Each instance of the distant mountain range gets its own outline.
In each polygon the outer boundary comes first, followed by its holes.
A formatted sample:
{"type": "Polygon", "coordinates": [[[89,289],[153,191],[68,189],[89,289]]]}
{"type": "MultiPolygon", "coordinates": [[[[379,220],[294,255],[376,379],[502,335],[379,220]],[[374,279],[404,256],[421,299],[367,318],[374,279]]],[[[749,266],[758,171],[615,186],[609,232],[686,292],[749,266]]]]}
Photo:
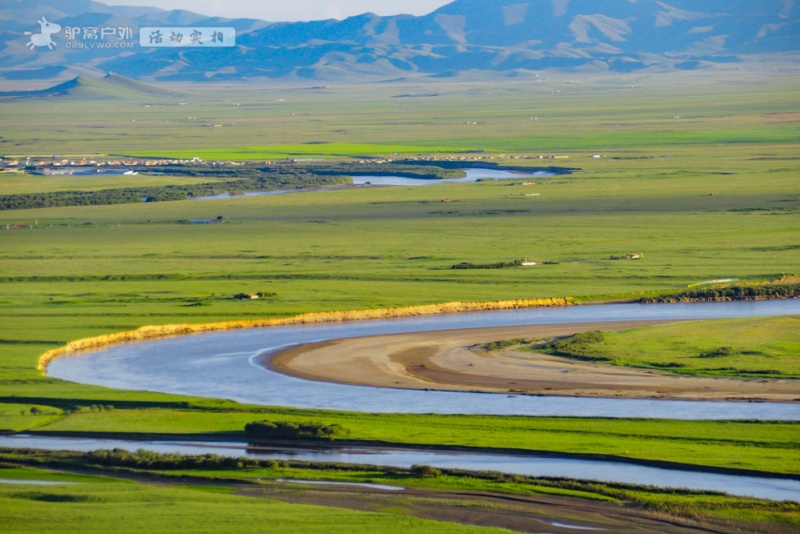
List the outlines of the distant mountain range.
{"type": "Polygon", "coordinates": [[[170,97],[175,99],[187,96],[186,93],[162,88],[115,74],[108,74],[99,79],[87,76],[80,76],[41,90],[13,91],[0,91],[0,99],[36,98],[49,97],[74,97],[78,99],[95,101],[106,100],[135,99],[141,101],[149,100],[158,97],[170,97]]]}
{"type": "Polygon", "coordinates": [[[327,80],[367,76],[385,79],[423,75],[442,77],[477,71],[489,71],[508,75],[551,68],[597,71],[633,71],[650,68],[669,69],[697,69],[713,63],[738,61],[746,55],[800,51],[800,8],[795,0],[517,0],[457,0],[425,16],[402,15],[383,17],[369,13],[343,20],[285,23],[254,20],[210,18],[191,12],[142,7],[114,7],[89,0],[4,0],[0,7],[0,80],[62,80],[84,74],[99,75],[112,72],[136,79],[171,81],[237,80],[258,77],[327,80]],[[222,28],[236,28],[236,46],[220,48],[152,48],[139,46],[139,29],[147,27],[222,28]],[[108,43],[107,48],[76,47],[92,42],[108,43]],[[60,25],[60,30],[49,35],[45,22],[60,25]]]}

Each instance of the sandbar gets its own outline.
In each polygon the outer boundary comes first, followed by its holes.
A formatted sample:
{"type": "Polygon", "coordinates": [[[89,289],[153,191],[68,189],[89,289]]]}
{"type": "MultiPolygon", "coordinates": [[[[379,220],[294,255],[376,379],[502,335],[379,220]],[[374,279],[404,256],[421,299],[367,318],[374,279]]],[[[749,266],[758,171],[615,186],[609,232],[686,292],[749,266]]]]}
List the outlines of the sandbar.
{"type": "Polygon", "coordinates": [[[684,377],[657,371],[585,362],[522,350],[485,351],[478,346],[494,341],[520,338],[548,339],[590,330],[623,330],[628,328],[677,322],[678,321],[626,321],[485,328],[374,336],[336,340],[300,345],[263,357],[261,363],[278,372],[309,380],[388,388],[483,392],[490,393],[592,397],[645,398],[694,400],[729,400],[785,402],[800,401],[800,382],[795,380],[760,380],[684,377]]]}

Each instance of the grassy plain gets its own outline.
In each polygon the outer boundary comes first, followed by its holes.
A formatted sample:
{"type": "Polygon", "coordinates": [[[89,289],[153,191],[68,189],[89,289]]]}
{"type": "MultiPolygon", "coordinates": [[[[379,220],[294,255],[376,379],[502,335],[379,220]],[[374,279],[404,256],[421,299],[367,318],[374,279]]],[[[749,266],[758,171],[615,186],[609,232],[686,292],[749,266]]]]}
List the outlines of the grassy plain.
{"type": "Polygon", "coordinates": [[[786,317],[730,320],[686,323],[634,329],[620,332],[603,332],[601,340],[581,344],[579,357],[600,358],[599,363],[649,368],[682,375],[695,376],[721,376],[747,378],[800,379],[800,318],[795,316],[786,317]]]}
{"type": "MultiPolygon", "coordinates": [[[[422,416],[380,416],[244,407],[230,403],[142,392],[116,391],[53,380],[35,370],[38,356],[69,341],[148,325],[287,316],[306,312],[382,308],[445,302],[557,297],[591,300],[671,291],[712,279],[771,280],[796,271],[800,264],[799,121],[796,78],[698,73],[675,78],[664,75],[609,76],[573,83],[568,78],[543,76],[540,81],[452,84],[438,83],[340,87],[325,89],[213,87],[188,99],[164,96],[89,102],[76,98],[0,103],[4,124],[0,148],[6,155],[128,153],[216,158],[330,157],[482,149],[506,153],[486,156],[501,164],[580,167],[576,174],[532,180],[362,189],[202,202],[195,201],[0,212],[0,226],[25,222],[35,227],[0,231],[0,387],[4,403],[0,428],[93,432],[236,433],[249,421],[270,418],[339,422],[361,439],[595,453],[798,474],[797,423],[713,423],[422,416]],[[525,257],[555,263],[531,269],[452,270],[454,264],[506,262],[525,257]],[[67,416],[22,416],[32,406],[85,409],[67,416]],[[221,216],[228,222],[218,225],[185,225],[177,221],[221,216]],[[509,159],[543,152],[570,156],[564,160],[509,159]],[[256,301],[236,301],[232,295],[259,291],[275,295],[256,301]],[[610,256],[643,251],[641,261],[613,261],[610,256]],[[114,411],[89,411],[91,404],[115,405],[114,411]],[[403,98],[415,93],[438,94],[434,97],[403,98]]],[[[76,178],[36,180],[8,174],[0,182],[15,193],[77,187],[76,178]]],[[[214,508],[214,517],[264,518],[230,496],[229,508],[214,508]]],[[[104,178],[98,189],[139,180],[183,180],[142,175],[104,178]]],[[[13,503],[27,514],[53,504],[30,499],[13,503]]],[[[193,511],[195,491],[175,498],[193,511]]],[[[115,502],[136,502],[140,497],[129,495],[115,502]]],[[[122,506],[109,506],[109,518],[122,506]]]]}
{"type": "Polygon", "coordinates": [[[738,69],[688,72],[671,75],[651,74],[604,75],[543,73],[536,78],[496,81],[411,80],[401,83],[330,84],[325,90],[295,83],[196,85],[176,95],[118,93],[117,98],[85,98],[78,94],[60,99],[20,101],[2,105],[3,117],[13,128],[2,133],[0,150],[6,154],[87,154],[108,153],[181,154],[191,157],[246,158],[279,157],[275,145],[306,145],[305,155],[331,155],[325,144],[353,145],[351,150],[336,149],[336,154],[377,153],[364,144],[384,144],[386,156],[410,146],[494,150],[501,152],[520,152],[649,148],[682,145],[702,146],[783,143],[793,143],[798,138],[796,78],[782,74],[770,65],[749,64],[738,69]],[[252,147],[267,147],[260,153],[252,147]]]}
{"type": "Polygon", "coordinates": [[[141,187],[194,184],[206,183],[216,181],[212,178],[203,178],[179,176],[134,175],[90,176],[48,176],[34,175],[18,172],[0,173],[0,195],[6,195],[30,193],[40,193],[62,191],[94,191],[106,189],[118,189],[132,187],[141,187]]]}
{"type": "Polygon", "coordinates": [[[200,482],[197,486],[148,485],[115,478],[66,475],[54,476],[46,471],[0,469],[0,475],[23,479],[32,479],[65,482],[63,486],[38,487],[0,484],[0,501],[3,511],[0,523],[4,532],[13,533],[56,531],[63,532],[139,532],[146,530],[165,532],[342,532],[364,531],[377,532],[397,532],[399,528],[428,532],[508,532],[504,530],[466,526],[417,518],[409,515],[352,511],[340,508],[292,504],[272,499],[255,499],[233,494],[233,488],[200,482]]]}
{"type": "MultiPolygon", "coordinates": [[[[335,465],[313,465],[302,462],[263,462],[266,466],[243,465],[237,468],[210,468],[185,469],[142,465],[134,468],[104,467],[90,456],[78,453],[1,453],[6,464],[0,473],[6,480],[60,483],[64,486],[0,486],[0,501],[8,511],[0,521],[6,531],[17,531],[25,511],[46,504],[64,515],[66,524],[89,532],[102,529],[112,513],[126,518],[131,511],[119,509],[126,505],[139,513],[136,520],[174,530],[187,527],[195,531],[214,531],[223,520],[231,520],[225,531],[251,531],[256,508],[247,507],[248,499],[262,499],[262,510],[278,532],[294,528],[298,519],[287,514],[322,516],[355,528],[364,527],[395,532],[401,529],[429,532],[472,532],[455,524],[420,520],[419,516],[458,522],[461,510],[471,510],[467,520],[481,525],[530,528],[532,524],[565,522],[604,527],[615,533],[656,526],[666,518],[673,526],[714,527],[722,531],[744,526],[756,530],[768,528],[770,532],[790,532],[798,523],[798,505],[724,496],[713,493],[663,491],[645,487],[517,476],[511,477],[489,472],[446,471],[438,476],[422,477],[406,469],[335,465]],[[346,484],[381,484],[405,488],[402,492],[365,491],[341,486],[337,493],[320,486],[286,483],[290,480],[336,482],[346,484]],[[214,514],[211,523],[183,522],[196,508],[189,503],[200,492],[199,501],[204,504],[213,496],[228,496],[205,513],[214,514]],[[325,503],[326,499],[340,506],[379,513],[341,512],[297,503],[325,503]],[[67,472],[15,466],[22,462],[44,462],[67,472]],[[243,513],[243,520],[233,520],[229,513],[243,513]],[[96,519],[88,504],[101,508],[96,519]],[[88,524],[85,515],[94,518],[88,524]]],[[[26,522],[27,528],[42,529],[47,513],[26,522]]],[[[326,528],[313,520],[301,526],[306,531],[326,528]]]]}

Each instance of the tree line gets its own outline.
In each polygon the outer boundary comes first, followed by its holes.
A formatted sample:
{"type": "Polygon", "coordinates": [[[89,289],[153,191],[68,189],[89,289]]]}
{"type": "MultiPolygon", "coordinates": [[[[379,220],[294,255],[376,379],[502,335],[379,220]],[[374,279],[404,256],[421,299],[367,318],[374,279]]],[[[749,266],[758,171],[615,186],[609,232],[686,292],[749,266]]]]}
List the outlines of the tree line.
{"type": "Polygon", "coordinates": [[[800,284],[768,284],[770,285],[742,286],[734,286],[715,288],[707,288],[690,290],[639,299],[644,303],[661,303],[711,301],[748,300],[795,298],[800,296],[800,284]]]}
{"type": "MultiPolygon", "coordinates": [[[[417,178],[435,179],[461,177],[465,174],[461,171],[433,166],[368,162],[356,165],[351,162],[325,162],[301,163],[282,162],[268,166],[249,163],[234,167],[208,166],[175,164],[158,167],[158,172],[163,175],[214,178],[213,182],[197,184],[177,184],[161,186],[117,188],[92,191],[62,191],[0,195],[0,210],[8,210],[73,206],[108,205],[147,202],[158,202],[184,200],[189,198],[262,191],[301,189],[351,183],[350,177],[357,175],[373,175],[378,176],[393,175],[417,178]]],[[[149,168],[140,168],[141,172],[147,172],[149,168]]],[[[34,172],[39,169],[33,168],[25,169],[34,172]]]]}
{"type": "Polygon", "coordinates": [[[107,189],[92,191],[60,191],[37,193],[5,195],[0,195],[0,210],[8,210],[55,207],[126,204],[130,203],[176,201],[196,197],[214,196],[227,193],[238,194],[254,191],[267,191],[311,188],[349,183],[349,178],[342,176],[325,176],[310,174],[259,174],[208,183],[107,189]]]}

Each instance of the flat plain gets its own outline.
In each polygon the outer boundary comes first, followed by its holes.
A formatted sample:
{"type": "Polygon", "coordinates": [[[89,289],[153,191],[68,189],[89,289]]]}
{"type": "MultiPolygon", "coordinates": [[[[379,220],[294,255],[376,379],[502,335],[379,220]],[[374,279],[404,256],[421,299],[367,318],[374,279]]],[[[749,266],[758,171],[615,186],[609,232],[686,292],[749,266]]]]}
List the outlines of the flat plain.
{"type": "MultiPolygon", "coordinates": [[[[0,211],[0,390],[3,394],[0,428],[52,432],[117,432],[240,435],[245,422],[269,418],[339,422],[362,440],[399,440],[421,426],[438,429],[418,442],[498,447],[496,424],[470,417],[385,416],[379,426],[359,415],[241,406],[229,402],[107,389],[52,380],[35,369],[40,355],[71,340],[153,325],[280,317],[310,312],[388,308],[456,301],[477,302],[527,298],[569,297],[575,302],[622,299],[671,292],[720,278],[759,283],[790,278],[800,264],[799,123],[797,78],[755,68],[745,77],[742,70],[646,75],[549,76],[503,83],[430,81],[311,89],[291,85],[176,88],[182,94],[162,97],[92,93],[93,101],[79,97],[0,102],[4,126],[0,147],[5,156],[105,157],[109,154],[263,160],[290,158],[486,158],[486,162],[535,168],[556,165],[576,169],[572,174],[464,184],[438,184],[413,187],[371,187],[259,197],[0,211]],[[454,265],[508,263],[523,257],[548,262],[535,268],[453,269],[454,265]],[[260,292],[268,296],[257,300],[235,300],[234,294],[260,292]],[[192,225],[184,221],[220,217],[224,224],[192,225]],[[641,260],[612,260],[630,253],[643,254],[641,260]]],[[[518,447],[566,452],[592,452],[639,459],[668,458],[677,462],[797,474],[798,424],[619,421],[627,429],[590,440],[565,438],[612,424],[605,420],[512,418],[502,425],[520,423],[518,447]],[[709,435],[731,435],[731,442],[706,442],[709,435]]],[[[198,178],[144,175],[95,178],[34,176],[0,173],[0,193],[9,194],[191,182],[198,178]]],[[[798,524],[796,509],[768,516],[775,524],[798,524]]],[[[674,513],[700,514],[690,506],[674,513]]]]}

